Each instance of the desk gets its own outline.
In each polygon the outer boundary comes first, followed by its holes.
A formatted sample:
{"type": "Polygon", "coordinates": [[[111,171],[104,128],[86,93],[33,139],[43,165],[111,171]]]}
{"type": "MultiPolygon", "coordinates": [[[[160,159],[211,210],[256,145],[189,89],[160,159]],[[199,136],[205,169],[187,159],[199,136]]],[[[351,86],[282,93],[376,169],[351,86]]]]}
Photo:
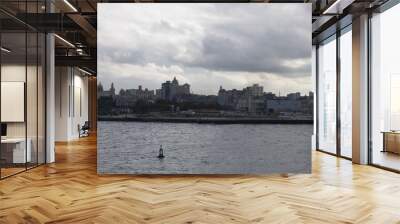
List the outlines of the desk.
{"type": "Polygon", "coordinates": [[[16,164],[22,163],[31,162],[31,139],[27,138],[27,143],[26,152],[25,149],[25,138],[8,138],[4,139],[1,139],[2,150],[2,154],[7,151],[11,152],[12,156],[10,155],[10,161],[11,159],[13,160],[8,162],[10,162],[16,164]],[[10,146],[12,147],[10,150],[10,146]]]}
{"type": "Polygon", "coordinates": [[[390,152],[398,154],[400,154],[400,132],[398,131],[385,131],[387,132],[382,132],[383,134],[383,151],[381,152],[390,152]]]}

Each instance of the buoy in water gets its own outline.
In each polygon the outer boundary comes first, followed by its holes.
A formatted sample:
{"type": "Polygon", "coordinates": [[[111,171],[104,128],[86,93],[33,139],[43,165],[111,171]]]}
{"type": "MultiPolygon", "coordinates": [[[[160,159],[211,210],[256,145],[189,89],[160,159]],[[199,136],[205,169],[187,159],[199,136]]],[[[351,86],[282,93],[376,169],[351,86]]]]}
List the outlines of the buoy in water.
{"type": "Polygon", "coordinates": [[[164,155],[162,145],[160,145],[160,147],[158,157],[159,159],[163,159],[164,157],[164,155]]]}

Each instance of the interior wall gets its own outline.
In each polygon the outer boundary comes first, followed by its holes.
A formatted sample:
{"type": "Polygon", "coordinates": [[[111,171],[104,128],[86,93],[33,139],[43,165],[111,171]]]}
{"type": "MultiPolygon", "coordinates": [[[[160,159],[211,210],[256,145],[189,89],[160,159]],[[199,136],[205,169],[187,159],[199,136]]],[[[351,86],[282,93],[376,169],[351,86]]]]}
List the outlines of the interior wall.
{"type": "Polygon", "coordinates": [[[88,101],[89,105],[88,109],[90,126],[90,131],[94,132],[97,131],[97,78],[95,77],[89,77],[88,80],[88,101]]]}
{"type": "MultiPolygon", "coordinates": [[[[12,65],[3,64],[1,67],[1,81],[4,82],[17,81],[26,83],[25,77],[26,73],[26,69],[25,64],[21,65],[16,64],[12,65]]],[[[25,122],[7,122],[7,137],[13,137],[24,138],[25,136],[25,122]]],[[[28,97],[32,97],[33,92],[29,92],[27,93],[28,97]]],[[[32,70],[32,66],[30,69],[28,66],[28,70],[32,70]]],[[[31,89],[27,89],[28,91],[31,89]]],[[[35,91],[35,95],[36,97],[36,93],[35,91]]],[[[5,109],[7,108],[3,108],[1,109],[5,109]]]]}
{"type": "Polygon", "coordinates": [[[70,78],[69,73],[67,67],[56,67],[55,70],[55,141],[68,141],[68,135],[69,129],[68,124],[69,110],[68,112],[69,105],[68,100],[69,102],[69,90],[70,78]]]}
{"type": "Polygon", "coordinates": [[[55,95],[55,122],[56,126],[55,139],[57,141],[68,141],[79,138],[78,125],[81,126],[89,119],[88,104],[88,77],[77,69],[72,67],[56,67],[55,75],[56,73],[55,84],[56,88],[55,95]]]}
{"type": "MultiPolygon", "coordinates": [[[[1,158],[6,160],[4,167],[2,167],[2,177],[6,176],[25,169],[25,166],[28,168],[34,167],[45,162],[45,157],[44,128],[45,124],[43,111],[45,106],[44,101],[44,83],[42,69],[40,63],[36,64],[35,62],[41,62],[38,60],[34,60],[34,62],[28,60],[28,64],[23,63],[11,63],[3,62],[1,65],[1,82],[19,82],[24,83],[24,89],[19,90],[23,96],[23,107],[17,110],[22,110],[21,112],[23,117],[20,122],[10,122],[2,119],[3,123],[7,124],[7,133],[5,137],[8,139],[23,139],[27,138],[27,141],[23,140],[23,146],[25,154],[21,154],[21,151],[15,150],[16,149],[11,150],[12,145],[3,144],[1,149],[5,156],[1,158]],[[20,155],[26,155],[25,165],[21,164],[20,155]],[[19,168],[15,170],[14,166],[19,168]]],[[[12,108],[4,106],[0,109],[6,113],[15,113],[12,108]]],[[[14,94],[12,93],[2,91],[2,97],[8,98],[7,94],[14,94]]]]}

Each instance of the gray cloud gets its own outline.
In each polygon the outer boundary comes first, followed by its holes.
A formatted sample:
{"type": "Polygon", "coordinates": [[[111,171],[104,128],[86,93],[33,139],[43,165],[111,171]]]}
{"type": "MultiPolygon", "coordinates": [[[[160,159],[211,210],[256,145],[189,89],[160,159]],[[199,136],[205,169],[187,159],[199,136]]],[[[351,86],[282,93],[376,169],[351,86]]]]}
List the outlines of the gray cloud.
{"type": "Polygon", "coordinates": [[[106,80],[124,80],[119,86],[126,88],[129,78],[140,84],[145,83],[151,86],[159,86],[159,79],[145,77],[137,74],[141,73],[150,76],[156,75],[166,78],[178,74],[169,74],[176,71],[181,72],[182,79],[186,79],[199,92],[208,88],[205,80],[213,80],[216,86],[226,83],[228,88],[258,82],[272,87],[271,82],[278,82],[279,76],[283,80],[297,80],[298,86],[291,86],[284,91],[307,91],[310,87],[310,82],[304,80],[311,76],[311,12],[309,4],[111,4],[100,4],[98,22],[99,35],[98,40],[99,78],[106,80]],[[130,71],[122,71],[118,69],[118,74],[111,69],[102,69],[106,61],[108,68],[114,67],[131,67],[130,71]],[[151,79],[156,81],[151,85],[151,79]],[[203,71],[198,73],[193,71],[203,71]]]}

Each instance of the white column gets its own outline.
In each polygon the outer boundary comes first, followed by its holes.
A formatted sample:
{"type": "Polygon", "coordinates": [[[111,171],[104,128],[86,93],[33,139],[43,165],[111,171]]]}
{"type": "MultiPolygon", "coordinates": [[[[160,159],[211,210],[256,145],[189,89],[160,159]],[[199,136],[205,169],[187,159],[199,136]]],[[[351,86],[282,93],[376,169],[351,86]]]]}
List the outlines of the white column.
{"type": "Polygon", "coordinates": [[[317,129],[316,124],[317,126],[316,118],[317,116],[316,111],[317,113],[316,96],[316,92],[317,88],[316,83],[316,73],[317,75],[316,66],[317,61],[316,54],[316,50],[317,50],[315,45],[313,45],[312,48],[312,86],[313,84],[312,90],[314,94],[313,103],[313,118],[314,116],[313,123],[313,134],[311,138],[311,144],[312,150],[316,150],[316,135],[317,129]]]}
{"type": "MultiPolygon", "coordinates": [[[[50,33],[46,35],[46,163],[51,163],[55,162],[55,146],[54,142],[55,128],[55,43],[54,34],[50,33]]],[[[46,1],[46,12],[54,12],[54,6],[51,1],[46,1]]]]}
{"type": "Polygon", "coordinates": [[[46,106],[46,147],[46,163],[51,163],[55,161],[55,147],[54,143],[55,123],[55,49],[54,34],[47,34],[46,39],[47,50],[46,55],[46,60],[47,64],[46,71],[46,106]]]}
{"type": "Polygon", "coordinates": [[[354,19],[353,18],[352,31],[352,70],[353,75],[352,82],[352,93],[353,97],[352,102],[352,159],[354,163],[361,164],[368,164],[368,15],[362,15],[354,19]]]}

